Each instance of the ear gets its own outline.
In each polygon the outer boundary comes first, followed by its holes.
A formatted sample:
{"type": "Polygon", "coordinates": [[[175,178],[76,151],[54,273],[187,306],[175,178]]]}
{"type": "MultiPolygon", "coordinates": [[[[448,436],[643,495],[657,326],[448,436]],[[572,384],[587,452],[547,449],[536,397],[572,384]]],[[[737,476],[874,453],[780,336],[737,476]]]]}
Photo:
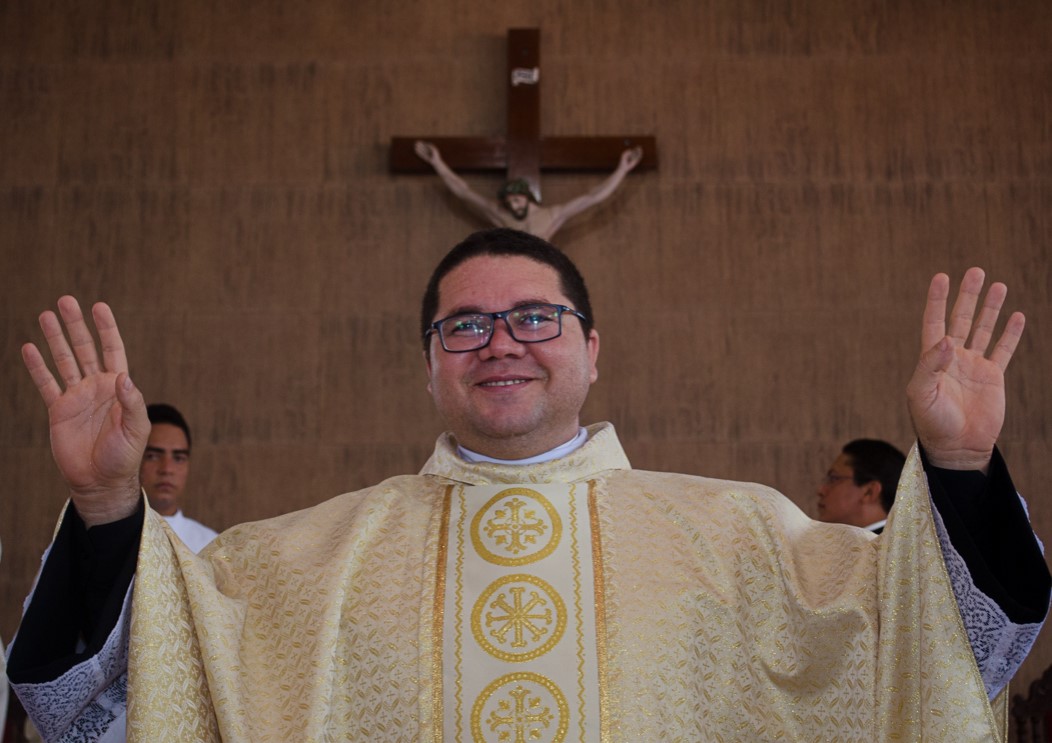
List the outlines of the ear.
{"type": "Polygon", "coordinates": [[[599,351],[600,342],[598,333],[594,328],[589,332],[589,336],[586,342],[588,347],[588,351],[590,362],[589,382],[594,383],[598,378],[597,359],[599,351]]]}
{"type": "Polygon", "coordinates": [[[428,381],[426,387],[429,394],[433,393],[431,380],[432,374],[432,366],[429,352],[425,350],[423,354],[428,381]]]}
{"type": "Polygon", "coordinates": [[[874,480],[867,483],[863,486],[863,498],[865,501],[874,503],[880,505],[881,501],[882,485],[878,480],[874,480]]]}

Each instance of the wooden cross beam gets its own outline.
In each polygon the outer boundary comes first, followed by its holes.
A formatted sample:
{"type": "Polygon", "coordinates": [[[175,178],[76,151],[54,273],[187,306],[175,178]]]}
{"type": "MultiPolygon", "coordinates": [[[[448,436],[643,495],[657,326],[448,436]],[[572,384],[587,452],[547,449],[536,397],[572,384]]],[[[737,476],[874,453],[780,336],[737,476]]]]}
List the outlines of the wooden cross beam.
{"type": "Polygon", "coordinates": [[[634,135],[553,137],[541,136],[540,128],[540,29],[508,29],[507,134],[502,137],[450,137],[442,136],[392,137],[390,152],[390,171],[400,173],[433,173],[431,166],[415,154],[414,144],[418,139],[436,144],[447,165],[454,170],[484,171],[505,170],[508,180],[523,177],[528,183],[540,202],[540,171],[545,170],[611,171],[617,167],[623,149],[639,146],[643,148],[643,157],[636,169],[653,169],[658,165],[655,137],[634,135]]]}

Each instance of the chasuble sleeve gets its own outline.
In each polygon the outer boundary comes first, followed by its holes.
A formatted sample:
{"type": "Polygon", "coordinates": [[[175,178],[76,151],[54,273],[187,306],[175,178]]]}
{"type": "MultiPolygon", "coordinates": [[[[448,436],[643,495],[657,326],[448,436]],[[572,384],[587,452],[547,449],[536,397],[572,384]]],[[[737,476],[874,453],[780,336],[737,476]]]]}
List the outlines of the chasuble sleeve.
{"type": "Polygon", "coordinates": [[[1003,701],[991,704],[955,592],[929,489],[929,473],[923,469],[916,445],[907,457],[886,529],[878,538],[877,583],[880,607],[880,641],[877,648],[876,669],[877,739],[985,741],[1003,739],[1007,721],[1003,701]]]}

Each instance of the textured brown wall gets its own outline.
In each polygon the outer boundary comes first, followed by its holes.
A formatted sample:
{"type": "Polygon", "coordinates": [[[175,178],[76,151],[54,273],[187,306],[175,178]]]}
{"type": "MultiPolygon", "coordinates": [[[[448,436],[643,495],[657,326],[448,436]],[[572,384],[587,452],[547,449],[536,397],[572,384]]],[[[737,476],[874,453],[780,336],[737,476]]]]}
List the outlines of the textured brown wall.
{"type": "MultiPolygon", "coordinates": [[[[8,638],[65,494],[50,460],[44,408],[20,364],[19,345],[38,336],[34,317],[64,292],[113,304],[130,350],[133,376],[150,397],[182,407],[196,431],[189,513],[219,528],[301,507],[422,464],[441,425],[429,405],[415,332],[418,295],[436,258],[477,223],[429,176],[393,176],[386,171],[386,144],[396,134],[493,134],[504,130],[504,39],[509,26],[542,28],[543,130],[552,134],[652,133],[658,137],[660,170],[632,176],[611,202],[571,223],[556,239],[578,260],[592,287],[602,339],[601,373],[584,418],[613,420],[635,465],[771,483],[813,513],[813,486],[844,440],[864,435],[912,444],[902,391],[915,359],[919,310],[930,274],[980,264],[1011,287],[1009,305],[1028,312],[1028,333],[1009,372],[1009,416],[1002,442],[1020,490],[1028,494],[1038,534],[1052,539],[1052,506],[1043,498],[1050,440],[1048,388],[1052,221],[1052,18],[1044,2],[714,2],[531,2],[494,6],[463,0],[388,2],[197,0],[182,3],[12,0],[0,4],[0,460],[7,490],[0,499],[0,631],[8,638]]],[[[595,174],[546,176],[545,199],[554,204],[594,185],[595,174]]],[[[1020,678],[1027,682],[1052,661],[1047,633],[1020,678]]],[[[471,176],[478,188],[495,189],[498,177],[471,176]]]]}

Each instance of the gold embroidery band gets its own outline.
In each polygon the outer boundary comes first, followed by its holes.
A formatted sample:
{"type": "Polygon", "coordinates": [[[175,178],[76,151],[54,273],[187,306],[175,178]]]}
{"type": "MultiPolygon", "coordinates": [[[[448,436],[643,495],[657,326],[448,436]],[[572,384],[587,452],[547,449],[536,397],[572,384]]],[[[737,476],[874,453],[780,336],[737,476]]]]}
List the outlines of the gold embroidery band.
{"type": "Polygon", "coordinates": [[[449,503],[442,633],[443,739],[476,743],[522,740],[555,743],[568,739],[600,742],[599,665],[597,650],[595,558],[593,551],[593,520],[586,488],[573,485],[465,486],[453,491],[449,503]]]}
{"type": "Polygon", "coordinates": [[[594,481],[589,481],[587,497],[589,518],[591,533],[591,546],[594,581],[594,590],[596,613],[596,631],[595,636],[597,656],[597,667],[599,679],[601,735],[600,739],[605,742],[613,740],[608,714],[609,708],[607,693],[607,679],[606,652],[607,636],[605,620],[605,591],[602,566],[602,546],[594,481]]]}
{"type": "MultiPolygon", "coordinates": [[[[432,686],[429,698],[431,702],[430,720],[442,721],[443,699],[442,629],[445,623],[444,616],[444,599],[446,588],[446,572],[443,568],[447,562],[448,544],[446,536],[449,532],[450,508],[455,486],[450,485],[445,488],[441,518],[437,560],[440,567],[436,570],[435,601],[433,611],[433,620],[431,644],[431,672],[432,686]]],[[[440,725],[436,725],[432,728],[436,743],[441,743],[440,725]]]]}

